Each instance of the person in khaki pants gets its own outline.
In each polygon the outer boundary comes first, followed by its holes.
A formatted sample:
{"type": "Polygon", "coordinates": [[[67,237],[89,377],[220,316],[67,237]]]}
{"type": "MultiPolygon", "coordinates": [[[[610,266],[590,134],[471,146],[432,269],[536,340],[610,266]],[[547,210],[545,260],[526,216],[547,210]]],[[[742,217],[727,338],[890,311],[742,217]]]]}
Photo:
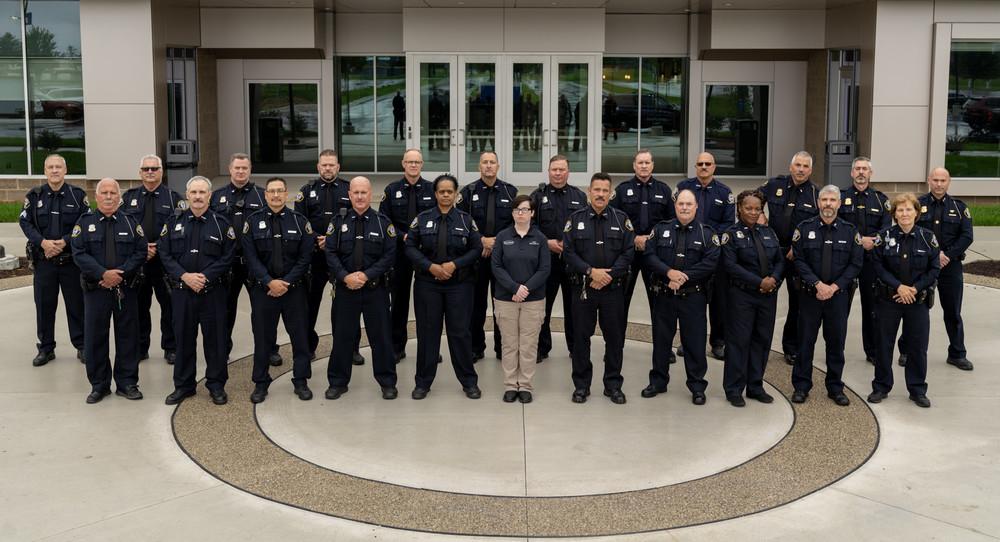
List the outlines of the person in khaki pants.
{"type": "Polygon", "coordinates": [[[545,288],[551,265],[546,236],[531,222],[535,211],[534,202],[526,195],[519,195],[514,200],[512,213],[514,224],[497,234],[491,256],[491,266],[496,282],[494,305],[494,315],[502,337],[502,362],[505,390],[503,401],[510,403],[516,399],[523,403],[532,402],[532,378],[536,368],[538,339],[545,312],[545,288]]]}

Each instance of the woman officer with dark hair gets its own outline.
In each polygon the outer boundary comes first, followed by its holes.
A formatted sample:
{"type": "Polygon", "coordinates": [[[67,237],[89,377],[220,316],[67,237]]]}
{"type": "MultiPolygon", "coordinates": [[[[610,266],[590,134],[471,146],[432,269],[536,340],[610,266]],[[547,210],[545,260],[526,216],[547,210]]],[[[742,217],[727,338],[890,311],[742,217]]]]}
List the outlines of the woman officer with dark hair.
{"type": "Polygon", "coordinates": [[[784,273],[785,259],[774,231],[769,226],[756,224],[763,210],[763,196],[758,190],[746,190],[739,194],[737,200],[738,223],[723,234],[721,241],[724,265],[729,278],[728,285],[718,283],[715,287],[728,288],[728,319],[726,323],[726,349],[723,385],[727,399],[735,407],[745,407],[744,388],[747,397],[769,404],[774,400],[763,388],[763,378],[770,350],[776,314],[777,292],[784,273]]]}
{"type": "Polygon", "coordinates": [[[415,387],[411,395],[414,400],[425,399],[436,375],[443,320],[446,327],[448,344],[452,365],[467,397],[474,400],[481,397],[477,374],[473,366],[471,340],[468,322],[471,317],[471,302],[474,286],[474,266],[482,250],[481,237],[471,215],[454,207],[458,193],[458,182],[454,176],[445,173],[434,180],[434,190],[437,206],[419,213],[410,225],[405,244],[406,255],[412,261],[415,272],[414,295],[418,348],[415,387]]]}

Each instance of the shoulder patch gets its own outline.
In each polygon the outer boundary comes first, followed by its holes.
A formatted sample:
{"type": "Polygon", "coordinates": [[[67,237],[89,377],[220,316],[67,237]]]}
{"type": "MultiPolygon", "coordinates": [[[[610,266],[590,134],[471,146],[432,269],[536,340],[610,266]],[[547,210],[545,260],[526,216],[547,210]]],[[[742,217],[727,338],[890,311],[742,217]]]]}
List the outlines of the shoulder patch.
{"type": "Polygon", "coordinates": [[[71,237],[75,238],[79,236],[82,232],[82,227],[78,224],[73,227],[73,229],[71,235],[71,237]]]}
{"type": "Polygon", "coordinates": [[[385,192],[383,192],[379,201],[381,203],[385,201],[387,197],[387,193],[385,192]]]}
{"type": "Polygon", "coordinates": [[[82,199],[82,203],[84,207],[89,207],[89,201],[86,195],[84,195],[82,199]]]}
{"type": "Polygon", "coordinates": [[[236,236],[234,230],[232,226],[229,226],[227,229],[226,236],[231,240],[235,240],[236,236]]]}
{"type": "MultiPolygon", "coordinates": [[[[939,244],[935,236],[932,232],[930,242],[931,246],[936,249],[939,248],[939,244]]],[[[966,212],[968,212],[967,209],[966,212]]]]}
{"type": "MultiPolygon", "coordinates": [[[[873,245],[877,247],[877,246],[881,246],[883,241],[882,235],[875,235],[873,241],[873,245]]],[[[888,235],[887,232],[886,235],[888,235]]]]}
{"type": "Polygon", "coordinates": [[[730,204],[735,204],[735,197],[733,193],[731,192],[730,192],[727,199],[729,205],[730,204]]]}
{"type": "Polygon", "coordinates": [[[141,237],[145,237],[144,231],[141,225],[142,224],[136,224],[135,229],[136,233],[141,237]]]}
{"type": "Polygon", "coordinates": [[[306,220],[304,228],[307,234],[312,235],[314,232],[310,222],[306,220]]]}
{"type": "Polygon", "coordinates": [[[176,205],[177,210],[182,212],[186,211],[189,207],[189,205],[187,201],[183,199],[179,199],[176,205]]]}
{"type": "Polygon", "coordinates": [[[249,222],[244,222],[242,233],[245,234],[249,233],[250,227],[250,226],[249,222]]]}
{"type": "Polygon", "coordinates": [[[389,223],[386,229],[386,235],[390,238],[395,238],[397,235],[396,230],[393,224],[389,223]]]}
{"type": "Polygon", "coordinates": [[[455,205],[457,205],[461,203],[463,201],[464,197],[463,198],[463,193],[460,192],[457,196],[455,201],[455,205]]]}
{"type": "Polygon", "coordinates": [[[717,246],[721,246],[720,240],[718,235],[717,234],[713,234],[712,236],[712,240],[713,244],[717,246]]]}
{"type": "Polygon", "coordinates": [[[887,199],[884,202],[884,207],[886,211],[890,211],[891,209],[891,204],[887,197],[887,199]]]}
{"type": "Polygon", "coordinates": [[[769,179],[765,179],[761,185],[763,187],[768,185],[769,181],[769,179]]]}
{"type": "Polygon", "coordinates": [[[862,245],[862,240],[861,236],[859,232],[856,232],[854,239],[856,245],[862,245]]]}
{"type": "Polygon", "coordinates": [[[801,238],[801,234],[799,229],[797,228],[793,231],[792,242],[796,242],[801,238]]]}
{"type": "Polygon", "coordinates": [[[721,245],[725,245],[729,242],[730,238],[729,234],[727,233],[723,233],[721,237],[720,244],[721,245]]]}
{"type": "Polygon", "coordinates": [[[304,199],[304,193],[300,190],[296,195],[293,202],[297,203],[302,202],[304,199]]]}
{"type": "Polygon", "coordinates": [[[630,219],[626,218],[624,224],[626,229],[631,232],[635,230],[634,229],[630,219]]]}
{"type": "Polygon", "coordinates": [[[964,216],[969,219],[972,219],[971,214],[967,206],[964,210],[964,216]]]}
{"type": "Polygon", "coordinates": [[[30,207],[30,203],[28,198],[26,197],[25,196],[24,201],[23,208],[26,209],[30,207]]]}
{"type": "Polygon", "coordinates": [[[474,220],[470,220],[471,226],[471,230],[477,232],[479,231],[478,227],[475,221],[474,220]]]}
{"type": "Polygon", "coordinates": [[[332,235],[334,232],[334,226],[332,221],[331,221],[328,226],[327,231],[326,229],[325,235],[328,236],[332,235]]]}
{"type": "Polygon", "coordinates": [[[166,223],[165,223],[162,228],[160,234],[161,237],[166,236],[168,232],[168,227],[166,223]]]}
{"type": "Polygon", "coordinates": [[[564,233],[567,233],[571,231],[572,227],[572,222],[571,220],[567,220],[564,226],[564,233]]]}
{"type": "Polygon", "coordinates": [[[419,218],[415,217],[409,226],[409,229],[416,229],[418,226],[419,222],[419,218]]]}

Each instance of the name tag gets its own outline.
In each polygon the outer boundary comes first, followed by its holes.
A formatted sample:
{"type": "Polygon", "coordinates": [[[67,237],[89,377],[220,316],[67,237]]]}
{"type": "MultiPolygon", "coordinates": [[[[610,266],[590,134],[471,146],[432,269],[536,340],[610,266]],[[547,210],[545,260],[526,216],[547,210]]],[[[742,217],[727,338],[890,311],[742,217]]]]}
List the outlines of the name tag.
{"type": "Polygon", "coordinates": [[[127,232],[118,232],[118,235],[121,236],[127,236],[130,234],[127,232]]]}
{"type": "Polygon", "coordinates": [[[298,233],[298,231],[296,230],[287,230],[287,233],[294,234],[298,233]]]}
{"type": "Polygon", "coordinates": [[[659,199],[663,199],[664,197],[664,196],[659,194],[655,194],[654,197],[654,198],[659,199]]]}
{"type": "Polygon", "coordinates": [[[571,201],[570,203],[574,205],[578,205],[580,203],[577,201],[571,201]]]}
{"type": "Polygon", "coordinates": [[[431,197],[427,196],[423,197],[423,200],[431,200],[431,197]]]}
{"type": "MultiPolygon", "coordinates": [[[[534,246],[538,246],[539,244],[539,242],[535,241],[531,241],[530,240],[529,245],[534,246]]],[[[513,243],[512,240],[511,243],[513,243]]]]}
{"type": "Polygon", "coordinates": [[[693,244],[697,245],[701,245],[702,243],[699,241],[693,241],[693,244]]]}
{"type": "Polygon", "coordinates": [[[620,228],[613,226],[610,229],[613,231],[620,231],[620,228]]]}
{"type": "Polygon", "coordinates": [[[845,244],[848,242],[844,240],[838,240],[838,243],[841,244],[845,244]]]}
{"type": "Polygon", "coordinates": [[[505,240],[504,242],[503,240],[503,245],[507,246],[515,244],[513,240],[505,240]]]}
{"type": "Polygon", "coordinates": [[[724,203],[720,200],[718,199],[714,199],[715,203],[719,204],[723,204],[724,203]]]}
{"type": "Polygon", "coordinates": [[[369,235],[373,237],[378,237],[381,235],[377,232],[369,232],[369,235]]]}
{"type": "Polygon", "coordinates": [[[215,241],[219,241],[219,238],[215,237],[210,235],[209,238],[210,239],[215,241]]]}

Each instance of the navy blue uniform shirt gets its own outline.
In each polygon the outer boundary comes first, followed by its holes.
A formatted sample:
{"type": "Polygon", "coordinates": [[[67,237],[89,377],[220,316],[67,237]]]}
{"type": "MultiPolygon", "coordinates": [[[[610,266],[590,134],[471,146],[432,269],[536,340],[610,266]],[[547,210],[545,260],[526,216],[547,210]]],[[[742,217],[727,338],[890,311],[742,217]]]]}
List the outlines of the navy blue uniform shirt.
{"type": "MultiPolygon", "coordinates": [[[[406,254],[412,262],[418,277],[426,278],[431,277],[429,270],[431,265],[453,262],[458,270],[471,267],[477,260],[482,250],[481,236],[471,216],[460,209],[453,208],[443,216],[436,204],[435,207],[421,213],[411,222],[405,243],[406,247],[406,254]],[[438,254],[438,232],[441,227],[447,228],[446,251],[444,258],[438,254]]],[[[451,281],[459,280],[463,275],[456,272],[451,281]]]]}
{"type": "Polygon", "coordinates": [[[547,239],[537,226],[532,225],[526,235],[522,236],[511,226],[499,232],[491,256],[491,264],[496,283],[495,297],[503,301],[511,301],[519,286],[523,285],[530,291],[525,301],[534,301],[546,299],[546,282],[551,270],[551,260],[547,245],[547,239]]]}
{"type": "Polygon", "coordinates": [[[491,188],[481,179],[480,179],[462,188],[460,193],[461,198],[457,207],[470,214],[475,221],[483,237],[495,237],[498,232],[510,226],[513,222],[512,212],[514,199],[517,195],[517,188],[510,184],[498,179],[491,188]],[[494,219],[491,229],[488,223],[488,203],[492,192],[494,203],[494,219]]]}
{"type": "Polygon", "coordinates": [[[142,225],[148,243],[156,242],[163,227],[170,217],[187,209],[187,204],[182,196],[162,182],[151,192],[142,185],[128,190],[122,196],[123,203],[121,209],[132,218],[137,224],[142,225]],[[146,214],[147,206],[152,203],[153,211],[151,223],[146,224],[146,214]]]}
{"type": "Polygon", "coordinates": [[[839,217],[855,225],[862,236],[867,237],[874,236],[891,225],[890,204],[888,198],[881,192],[869,186],[863,191],[859,191],[854,185],[841,190],[841,206],[838,211],[839,217]]]}
{"type": "Polygon", "coordinates": [[[325,248],[327,264],[332,277],[339,281],[343,282],[347,275],[357,271],[363,272],[369,281],[377,280],[391,271],[396,255],[396,228],[387,217],[369,207],[361,216],[351,207],[344,216],[338,215],[333,219],[325,233],[327,237],[325,248]],[[363,241],[363,254],[360,267],[356,265],[354,250],[359,241],[363,241]]]}
{"type": "Polygon", "coordinates": [[[624,181],[617,186],[611,204],[614,208],[624,211],[632,222],[636,235],[647,235],[658,222],[671,219],[675,217],[672,194],[669,185],[652,177],[644,183],[634,176],[631,179],[624,181]],[[642,207],[646,207],[645,221],[643,221],[642,207]]]}
{"type": "MultiPolygon", "coordinates": [[[[210,203],[211,210],[225,217],[234,228],[238,239],[242,235],[243,225],[251,213],[267,208],[265,190],[251,182],[247,182],[243,187],[238,188],[231,183],[213,191],[210,203]]],[[[236,252],[240,253],[241,249],[240,245],[237,241],[236,252]]]]}
{"type": "Polygon", "coordinates": [[[802,222],[793,232],[792,245],[795,269],[807,285],[814,286],[820,282],[837,285],[840,290],[846,290],[860,273],[863,262],[863,249],[860,236],[853,224],[838,218],[827,226],[818,216],[802,222]],[[826,242],[825,236],[827,231],[831,233],[828,242],[831,246],[830,276],[821,281],[822,269],[822,256],[826,242]]]}
{"type": "Polygon", "coordinates": [[[271,280],[280,279],[290,283],[295,283],[303,279],[309,267],[315,239],[315,234],[307,218],[302,214],[287,208],[275,213],[269,208],[250,214],[243,226],[243,234],[240,240],[249,270],[250,276],[266,286],[271,280]],[[282,276],[272,276],[275,238],[281,239],[282,253],[276,256],[282,258],[281,267],[283,271],[282,276]]]}
{"type": "Polygon", "coordinates": [[[876,274],[886,285],[895,290],[902,284],[901,269],[905,258],[909,261],[910,271],[910,284],[905,285],[914,287],[918,292],[934,285],[940,271],[939,244],[932,232],[916,225],[909,233],[904,233],[897,224],[880,233],[876,239],[873,251],[873,261],[876,274]]]}
{"type": "Polygon", "coordinates": [[[720,240],[712,228],[700,222],[696,219],[685,225],[676,219],[659,222],[653,229],[650,237],[647,242],[643,263],[655,275],[663,277],[672,269],[676,268],[682,254],[684,262],[682,271],[689,276],[688,285],[692,286],[704,284],[710,279],[717,268],[720,255],[720,240]],[[684,247],[678,245],[678,235],[682,230],[685,234],[684,247]]]}
{"type": "Polygon", "coordinates": [[[563,239],[563,228],[569,216],[573,213],[587,207],[587,196],[583,191],[576,187],[567,184],[561,188],[555,188],[550,183],[539,186],[531,195],[536,210],[534,222],[548,239],[559,240],[563,239]]]}
{"type": "Polygon", "coordinates": [[[818,215],[818,194],[819,190],[812,182],[807,180],[796,187],[791,176],[779,176],[768,180],[760,190],[764,196],[768,211],[768,224],[775,232],[782,247],[787,248],[791,245],[793,231],[798,224],[805,220],[818,215]]]}
{"type": "Polygon", "coordinates": [[[415,211],[417,215],[426,210],[436,207],[436,201],[434,194],[433,183],[421,177],[411,186],[404,177],[386,186],[382,201],[379,207],[379,212],[391,220],[398,233],[403,234],[408,233],[409,225],[416,216],[409,216],[409,204],[410,198],[416,198],[415,211]]]}
{"type": "Polygon", "coordinates": [[[920,216],[916,225],[929,230],[934,233],[942,250],[950,260],[964,260],[965,253],[973,241],[973,226],[971,214],[964,202],[947,194],[938,201],[930,192],[919,198],[920,208],[920,216]]]}
{"type": "Polygon", "coordinates": [[[628,216],[622,211],[609,206],[599,213],[589,205],[584,209],[577,211],[568,218],[563,228],[564,258],[568,272],[587,275],[592,267],[609,269],[613,279],[624,278],[628,273],[635,254],[634,242],[635,238],[634,229],[628,216]]]}
{"type": "Polygon", "coordinates": [[[180,281],[181,275],[187,272],[204,274],[208,282],[213,282],[221,278],[230,268],[234,255],[236,243],[236,233],[225,216],[220,215],[209,209],[200,217],[196,217],[190,209],[179,215],[171,218],[160,232],[160,238],[157,243],[157,250],[167,274],[175,281],[180,281]],[[197,231],[201,231],[198,236],[192,235],[197,231]]]}
{"type": "Polygon", "coordinates": [[[317,234],[321,234],[326,231],[328,227],[341,208],[351,208],[349,196],[349,182],[338,177],[330,181],[326,181],[321,178],[314,179],[302,187],[295,198],[295,210],[306,217],[317,234]]]}
{"type": "Polygon", "coordinates": [[[722,234],[720,239],[722,247],[722,256],[726,271],[732,279],[750,286],[758,286],[763,278],[771,276],[780,284],[784,274],[784,267],[786,262],[785,253],[779,245],[776,234],[769,226],[761,225],[747,226],[741,222],[722,234]],[[766,260],[770,268],[770,272],[766,274],[761,268],[760,261],[753,235],[757,235],[764,250],[766,260]]]}
{"type": "Polygon", "coordinates": [[[714,178],[704,187],[697,178],[693,177],[679,182],[677,186],[677,191],[686,190],[691,190],[694,194],[698,205],[696,213],[696,219],[712,228],[718,233],[724,232],[734,225],[736,219],[735,208],[735,198],[731,190],[728,186],[714,178]]]}
{"type": "Polygon", "coordinates": [[[91,282],[101,282],[104,272],[111,269],[119,269],[123,271],[123,278],[127,281],[131,279],[146,260],[148,248],[143,228],[119,209],[109,217],[99,212],[90,212],[82,216],[72,231],[70,245],[74,260],[79,268],[84,279],[91,282]],[[106,261],[106,244],[109,240],[106,237],[109,221],[113,237],[110,241],[115,243],[115,261],[111,262],[106,261]]]}
{"type": "Polygon", "coordinates": [[[32,189],[26,195],[19,221],[22,230],[29,241],[34,244],[41,254],[40,244],[44,240],[64,240],[69,245],[71,232],[81,216],[90,211],[85,191],[81,188],[64,182],[58,191],[54,191],[47,183],[32,189]]]}

